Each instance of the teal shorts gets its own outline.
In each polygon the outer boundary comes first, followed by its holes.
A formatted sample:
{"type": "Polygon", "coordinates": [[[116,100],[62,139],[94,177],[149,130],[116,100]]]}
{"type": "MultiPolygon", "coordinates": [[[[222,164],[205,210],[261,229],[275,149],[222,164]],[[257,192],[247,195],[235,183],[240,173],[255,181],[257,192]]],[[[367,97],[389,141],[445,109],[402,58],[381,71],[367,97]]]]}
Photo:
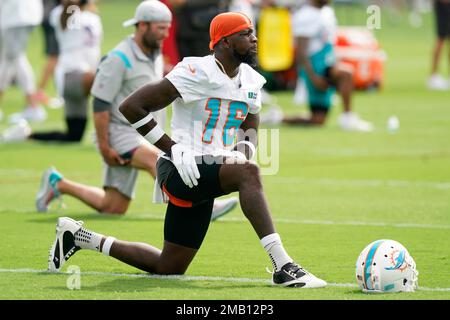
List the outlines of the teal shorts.
{"type": "MultiPolygon", "coordinates": [[[[331,86],[325,91],[320,90],[315,87],[304,69],[300,69],[300,76],[305,82],[308,93],[308,98],[309,106],[311,111],[319,110],[324,111],[328,111],[332,104],[332,97],[336,90],[335,86],[331,86]]],[[[330,68],[334,65],[335,61],[334,51],[331,44],[327,44],[322,50],[309,57],[313,69],[315,73],[328,79],[330,78],[329,74],[330,68]]]]}

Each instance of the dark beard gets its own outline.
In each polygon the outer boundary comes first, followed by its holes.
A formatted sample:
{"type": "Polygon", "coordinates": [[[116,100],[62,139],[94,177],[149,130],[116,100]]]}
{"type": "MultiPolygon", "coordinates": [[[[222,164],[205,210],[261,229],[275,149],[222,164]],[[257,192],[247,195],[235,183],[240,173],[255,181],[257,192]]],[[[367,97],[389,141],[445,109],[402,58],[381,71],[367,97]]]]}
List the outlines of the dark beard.
{"type": "Polygon", "coordinates": [[[144,36],[142,40],[144,46],[152,50],[153,51],[161,49],[159,43],[155,40],[153,39],[149,40],[144,36]]]}
{"type": "Polygon", "coordinates": [[[239,62],[248,64],[249,65],[254,68],[257,67],[258,62],[256,54],[251,52],[250,50],[246,53],[243,55],[242,55],[238,53],[234,50],[233,53],[234,56],[239,62]]]}

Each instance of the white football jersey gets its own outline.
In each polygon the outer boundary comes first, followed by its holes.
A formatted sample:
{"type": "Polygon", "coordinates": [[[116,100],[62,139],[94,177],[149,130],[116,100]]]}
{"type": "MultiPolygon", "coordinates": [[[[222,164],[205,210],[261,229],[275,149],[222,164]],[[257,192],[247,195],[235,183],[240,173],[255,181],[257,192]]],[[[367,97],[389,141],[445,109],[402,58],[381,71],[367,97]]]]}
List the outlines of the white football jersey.
{"type": "Polygon", "coordinates": [[[292,25],[294,37],[304,37],[309,38],[308,53],[310,56],[320,51],[328,44],[334,44],[336,36],[337,20],[333,8],[329,6],[325,6],[320,9],[312,6],[308,4],[300,8],[292,17],[292,25]]]}
{"type": "Polygon", "coordinates": [[[4,29],[16,27],[33,26],[37,26],[42,22],[43,16],[43,5],[42,0],[0,0],[1,14],[0,20],[1,22],[0,29],[4,29]]]}
{"type": "Polygon", "coordinates": [[[68,72],[76,70],[84,71],[95,71],[99,63],[101,52],[100,48],[103,35],[103,31],[100,18],[97,14],[87,11],[75,11],[68,20],[67,24],[67,28],[63,30],[60,22],[63,6],[61,5],[51,11],[50,16],[50,23],[55,29],[56,35],[61,52],[58,61],[58,66],[68,72]]]}
{"type": "Polygon", "coordinates": [[[173,109],[171,125],[172,132],[171,136],[174,141],[192,147],[196,154],[226,155],[235,143],[235,139],[238,129],[249,113],[255,114],[261,110],[261,90],[266,81],[262,76],[248,65],[243,63],[240,65],[238,75],[232,79],[222,72],[213,55],[203,57],[188,57],[179,62],[175,67],[166,77],[175,87],[182,96],[173,102],[173,109]]]}
{"type": "Polygon", "coordinates": [[[86,72],[95,72],[101,57],[101,43],[103,35],[103,31],[101,21],[99,16],[89,11],[75,11],[68,20],[66,29],[63,30],[60,22],[60,18],[63,10],[63,6],[59,5],[52,10],[50,14],[50,24],[54,27],[57,40],[59,45],[60,51],[58,58],[58,62],[55,71],[56,86],[60,95],[63,95],[64,85],[64,74],[75,71],[86,72]]]}

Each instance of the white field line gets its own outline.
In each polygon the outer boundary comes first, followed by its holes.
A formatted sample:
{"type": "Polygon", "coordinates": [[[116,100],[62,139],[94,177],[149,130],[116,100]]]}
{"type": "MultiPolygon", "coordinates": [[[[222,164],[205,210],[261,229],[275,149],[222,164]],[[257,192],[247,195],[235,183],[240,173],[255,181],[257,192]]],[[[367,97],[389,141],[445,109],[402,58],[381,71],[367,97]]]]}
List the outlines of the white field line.
{"type": "Polygon", "coordinates": [[[390,151],[375,150],[348,148],[341,148],[337,149],[327,148],[317,148],[309,151],[309,153],[320,156],[324,156],[347,157],[359,157],[363,156],[378,157],[421,156],[440,157],[449,157],[448,149],[432,150],[388,150],[390,151]]]}
{"type": "MultiPolygon", "coordinates": [[[[278,217],[273,219],[275,223],[299,224],[322,225],[333,225],[356,226],[385,227],[408,228],[418,228],[441,229],[450,229],[450,225],[443,224],[439,225],[435,224],[423,224],[401,223],[368,222],[360,221],[342,221],[320,220],[306,220],[290,218],[280,218],[278,217]]],[[[135,214],[132,218],[145,219],[160,220],[164,220],[164,216],[160,215],[150,214],[135,214]]],[[[244,222],[249,221],[245,218],[241,217],[222,217],[217,221],[230,222],[244,222]]]]}
{"type": "MultiPolygon", "coordinates": [[[[394,187],[392,188],[410,187],[429,188],[443,190],[450,190],[450,182],[420,181],[392,180],[366,179],[367,180],[359,179],[335,179],[323,178],[313,179],[297,177],[293,177],[271,176],[270,178],[272,183],[295,183],[330,186],[339,185],[337,186],[374,187],[394,187]]],[[[17,177],[21,177],[40,176],[44,170],[20,169],[16,168],[8,169],[4,169],[0,168],[0,175],[5,175],[17,177]]]]}
{"type": "MultiPolygon", "coordinates": [[[[442,229],[446,230],[450,229],[450,225],[444,224],[426,224],[404,223],[367,222],[363,221],[344,221],[322,220],[310,220],[278,217],[272,219],[276,223],[296,224],[319,225],[326,225],[349,226],[358,226],[381,227],[408,228],[431,229],[442,229]]],[[[129,216],[130,219],[149,220],[164,221],[164,215],[141,213],[143,214],[131,214],[122,218],[125,222],[129,216]]],[[[248,220],[243,217],[222,217],[217,221],[224,222],[247,222],[248,220]]],[[[5,213],[33,213],[34,211],[30,209],[30,210],[15,209],[15,210],[0,209],[0,214],[5,213]]],[[[58,216],[65,216],[64,212],[58,212],[58,216]]],[[[122,217],[113,217],[121,220],[122,217]]],[[[57,217],[55,215],[55,223],[57,217]]]]}
{"type": "MultiPolygon", "coordinates": [[[[225,277],[203,276],[170,275],[169,276],[161,275],[141,274],[119,273],[99,272],[89,271],[87,272],[80,272],[80,276],[86,275],[93,276],[121,277],[154,279],[167,280],[190,281],[208,281],[212,282],[217,281],[223,282],[244,283],[254,283],[271,284],[270,280],[266,279],[250,278],[225,277]]],[[[75,273],[67,272],[51,273],[45,270],[30,269],[26,268],[16,269],[6,269],[0,268],[0,273],[34,273],[49,274],[72,275],[75,273]]],[[[450,288],[437,288],[419,287],[419,291],[429,291],[436,292],[441,291],[446,292],[450,292],[450,288]]],[[[342,287],[357,288],[357,284],[345,283],[328,283],[328,286],[335,287],[342,287]]]]}
{"type": "Polygon", "coordinates": [[[339,186],[344,187],[344,186],[357,187],[379,187],[406,188],[410,187],[419,188],[429,188],[441,190],[450,190],[450,182],[415,181],[395,180],[374,180],[370,179],[366,180],[352,179],[331,179],[327,178],[311,179],[296,177],[282,177],[276,176],[270,178],[272,183],[281,184],[290,183],[288,184],[297,183],[307,185],[339,186]]]}

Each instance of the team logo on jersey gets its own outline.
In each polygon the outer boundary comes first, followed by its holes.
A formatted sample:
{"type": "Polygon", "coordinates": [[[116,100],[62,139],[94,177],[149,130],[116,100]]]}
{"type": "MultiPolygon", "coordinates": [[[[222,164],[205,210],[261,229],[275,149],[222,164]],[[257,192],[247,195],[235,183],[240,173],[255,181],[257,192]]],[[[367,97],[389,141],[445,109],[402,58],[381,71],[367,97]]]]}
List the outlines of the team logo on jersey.
{"type": "Polygon", "coordinates": [[[256,101],[257,97],[257,93],[253,92],[248,92],[248,99],[255,99],[256,101]]]}

